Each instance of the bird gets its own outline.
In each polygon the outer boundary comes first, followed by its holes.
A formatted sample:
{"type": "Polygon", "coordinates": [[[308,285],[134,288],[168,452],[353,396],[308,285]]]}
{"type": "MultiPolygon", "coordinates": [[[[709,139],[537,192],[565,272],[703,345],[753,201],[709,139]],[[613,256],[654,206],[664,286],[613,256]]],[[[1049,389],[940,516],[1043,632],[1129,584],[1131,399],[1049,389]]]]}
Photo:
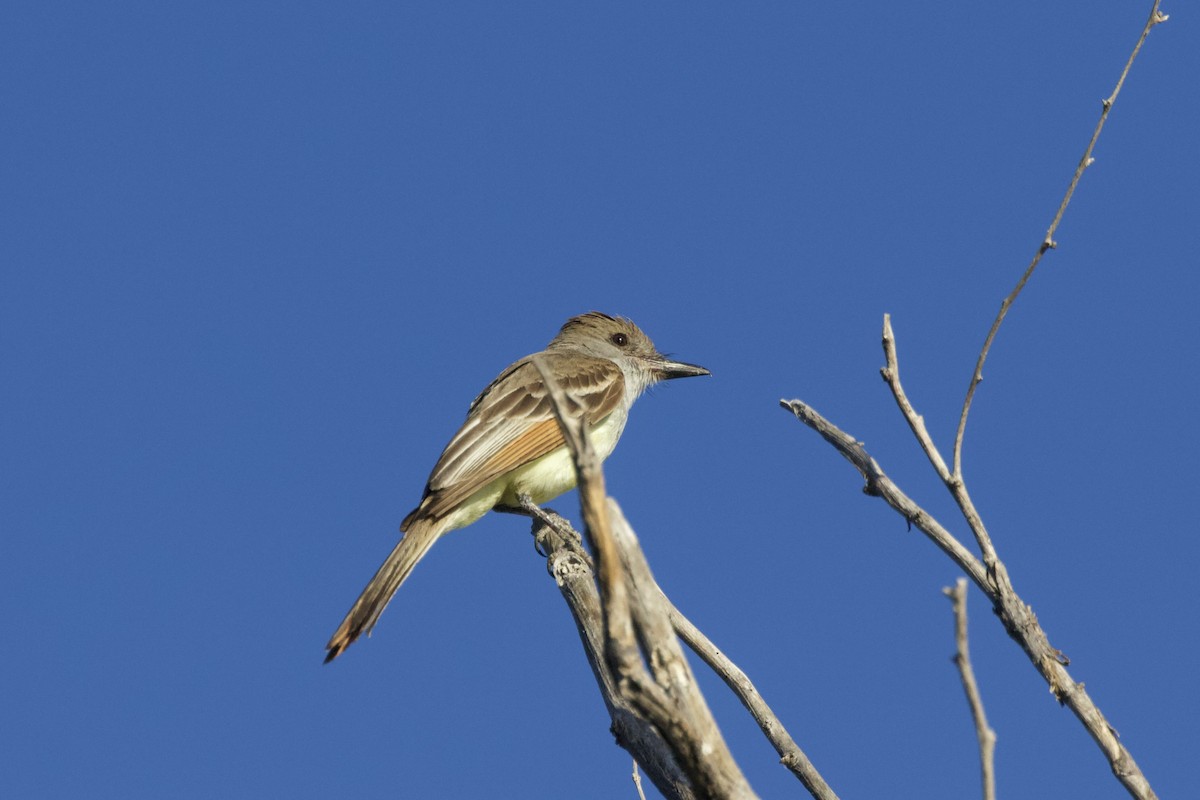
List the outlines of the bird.
{"type": "Polygon", "coordinates": [[[703,367],[670,359],[658,351],[648,336],[629,319],[594,311],[568,319],[543,351],[522,358],[504,369],[470,404],[465,421],[447,444],[428,478],[421,501],[401,522],[402,538],[371,579],[326,645],[325,664],[333,660],[364,633],[369,635],[387,605],[419,561],[443,535],[471,524],[494,508],[514,508],[526,497],[538,506],[575,487],[576,474],[546,386],[533,360],[536,356],[571,400],[566,413],[585,417],[592,445],[601,461],[611,454],[625,427],[632,403],[650,386],[664,380],[712,374],[703,367]]]}

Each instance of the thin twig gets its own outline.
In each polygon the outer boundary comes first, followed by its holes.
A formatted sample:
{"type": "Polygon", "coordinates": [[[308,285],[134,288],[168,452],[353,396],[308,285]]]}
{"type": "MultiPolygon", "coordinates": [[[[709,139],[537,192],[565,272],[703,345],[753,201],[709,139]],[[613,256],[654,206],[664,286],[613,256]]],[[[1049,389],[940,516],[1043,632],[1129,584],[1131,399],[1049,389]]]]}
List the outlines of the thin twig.
{"type": "Polygon", "coordinates": [[[746,674],[673,605],[664,592],[663,599],[669,606],[672,622],[681,639],[725,682],[755,719],[763,733],[780,756],[780,762],[794,774],[816,800],[839,800],[837,796],[767,704],[746,674]]]}
{"type": "Polygon", "coordinates": [[[1043,255],[1049,250],[1057,246],[1054,236],[1084,172],[1094,161],[1092,153],[1109,114],[1137,56],[1151,29],[1156,25],[1166,21],[1169,17],[1160,11],[1161,0],[1154,0],[1148,19],[1110,96],[1102,101],[1102,112],[1088,144],[1078,164],[1065,194],[1051,223],[1031,262],[1011,293],[1003,301],[999,311],[989,330],[973,371],[960,416],[954,441],[953,456],[953,474],[957,479],[962,480],[962,448],[968,414],[977,388],[982,379],[983,367],[998,331],[1009,310],[1037,267],[1043,255]]]}
{"type": "Polygon", "coordinates": [[[632,763],[632,779],[635,785],[639,800],[646,800],[642,785],[638,763],[635,758],[632,763]]]}
{"type": "Polygon", "coordinates": [[[974,722],[980,753],[983,800],[995,800],[994,754],[997,735],[988,724],[981,697],[970,659],[968,641],[967,592],[967,582],[965,578],[959,578],[954,588],[946,587],[942,591],[952,601],[955,624],[956,653],[953,660],[958,669],[974,722]]]}
{"type": "Polygon", "coordinates": [[[917,413],[908,398],[899,379],[899,368],[894,335],[889,314],[884,313],[882,344],[885,353],[886,365],[880,371],[883,378],[889,386],[906,421],[940,478],[947,483],[951,480],[951,474],[944,460],[926,428],[923,417],[917,413]]]}
{"type": "Polygon", "coordinates": [[[547,389],[557,421],[570,450],[578,476],[579,492],[585,527],[598,554],[598,570],[602,596],[604,600],[608,657],[620,662],[614,666],[618,673],[636,663],[641,664],[633,630],[625,579],[607,516],[605,483],[599,460],[586,433],[587,420],[582,416],[573,416],[564,412],[571,402],[540,357],[534,356],[533,362],[547,389]]]}

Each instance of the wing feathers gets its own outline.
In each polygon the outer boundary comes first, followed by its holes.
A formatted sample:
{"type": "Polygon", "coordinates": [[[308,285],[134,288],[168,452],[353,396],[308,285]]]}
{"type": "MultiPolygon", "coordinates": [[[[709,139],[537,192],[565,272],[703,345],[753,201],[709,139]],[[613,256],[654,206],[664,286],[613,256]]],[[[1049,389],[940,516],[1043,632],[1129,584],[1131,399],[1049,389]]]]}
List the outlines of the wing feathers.
{"type": "MultiPolygon", "coordinates": [[[[419,517],[440,517],[454,510],[461,502],[503,474],[552,452],[564,444],[544,385],[533,363],[527,357],[509,367],[472,403],[467,420],[448,444],[430,476],[422,503],[406,520],[407,524],[419,517]]],[[[591,424],[598,424],[618,407],[624,396],[624,380],[620,369],[610,360],[573,354],[545,353],[545,357],[563,389],[574,402],[567,412],[573,415],[585,414],[591,424]]]]}

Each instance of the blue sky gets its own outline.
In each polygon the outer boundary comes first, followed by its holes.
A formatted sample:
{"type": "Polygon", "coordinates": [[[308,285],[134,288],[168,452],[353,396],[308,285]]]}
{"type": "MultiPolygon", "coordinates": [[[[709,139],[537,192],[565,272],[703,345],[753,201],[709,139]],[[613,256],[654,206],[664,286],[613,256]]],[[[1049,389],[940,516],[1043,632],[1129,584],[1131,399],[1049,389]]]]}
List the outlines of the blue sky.
{"type": "MultiPolygon", "coordinates": [[[[842,797],[968,797],[977,791],[976,743],[950,657],[952,564],[875,499],[842,459],[776,405],[798,396],[865,442],[887,472],[962,538],[967,536],[878,377],[881,315],[893,314],[906,390],[947,450],[974,358],[993,315],[1037,246],[1149,9],[1148,4],[602,4],[108,4],[51,2],[6,9],[0,29],[0,158],[2,551],[0,581],[9,651],[0,668],[4,794],[14,797],[633,797],[627,756],[616,747],[569,617],[520,519],[493,515],[439,543],[386,612],[374,636],[322,667],[323,643],[382,558],[471,398],[508,362],[542,347],[567,317],[593,308],[634,318],[665,351],[712,369],[713,377],[664,387],[640,401],[606,475],[667,593],[750,677],[842,797]]],[[[1058,240],[999,335],[966,434],[965,475],[1014,582],[1164,798],[1186,794],[1198,733],[1195,519],[1197,215],[1200,50],[1194,18],[1181,3],[1151,36],[1113,113],[1058,240]]],[[[1011,797],[1124,798],[1086,732],[1061,708],[973,590],[970,599],[975,667],[998,740],[999,792],[1011,797]]],[[[706,674],[706,695],[752,784],[764,796],[803,796],[736,702],[706,674]]],[[[573,493],[554,504],[577,519],[573,493]]]]}

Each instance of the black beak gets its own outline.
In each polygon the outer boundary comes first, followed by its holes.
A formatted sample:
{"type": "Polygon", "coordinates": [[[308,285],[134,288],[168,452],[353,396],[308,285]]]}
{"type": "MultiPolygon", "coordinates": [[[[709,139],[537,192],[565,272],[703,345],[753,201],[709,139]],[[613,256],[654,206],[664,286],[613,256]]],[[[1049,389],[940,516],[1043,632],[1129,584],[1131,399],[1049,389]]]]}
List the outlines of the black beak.
{"type": "Polygon", "coordinates": [[[710,371],[703,367],[682,362],[669,361],[665,359],[652,364],[652,369],[656,377],[660,380],[666,380],[678,378],[711,375],[710,371]]]}

